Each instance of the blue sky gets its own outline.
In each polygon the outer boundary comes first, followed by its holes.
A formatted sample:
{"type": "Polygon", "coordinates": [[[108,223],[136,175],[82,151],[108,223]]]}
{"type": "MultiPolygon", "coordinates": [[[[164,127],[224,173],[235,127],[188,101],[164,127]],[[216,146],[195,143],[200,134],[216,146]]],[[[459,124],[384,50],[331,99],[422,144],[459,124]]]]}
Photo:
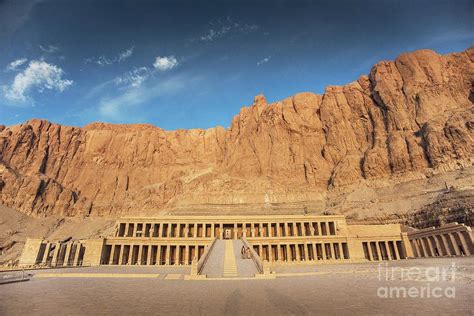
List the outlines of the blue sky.
{"type": "Polygon", "coordinates": [[[303,91],[322,93],[326,85],[341,85],[356,80],[361,74],[367,74],[374,63],[393,58],[403,52],[429,48],[441,53],[462,51],[474,43],[474,35],[471,17],[474,10],[472,1],[348,1],[135,1],[0,0],[0,111],[0,124],[13,125],[36,117],[67,125],[81,126],[97,121],[116,123],[150,123],[169,130],[184,128],[207,128],[219,125],[226,127],[242,106],[250,105],[255,95],[263,93],[270,103],[303,91]]]}

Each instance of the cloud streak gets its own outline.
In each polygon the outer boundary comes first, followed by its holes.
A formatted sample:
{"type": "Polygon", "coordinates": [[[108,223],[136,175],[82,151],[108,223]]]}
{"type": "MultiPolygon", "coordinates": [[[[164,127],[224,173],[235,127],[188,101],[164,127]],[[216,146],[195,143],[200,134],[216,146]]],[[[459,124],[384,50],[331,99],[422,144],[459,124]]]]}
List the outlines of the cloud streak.
{"type": "Polygon", "coordinates": [[[271,56],[269,56],[257,62],[257,67],[269,62],[271,60],[271,56]]]}
{"type": "Polygon", "coordinates": [[[111,58],[104,55],[102,55],[98,57],[91,57],[84,60],[85,64],[91,63],[96,64],[102,67],[103,66],[111,65],[117,63],[121,63],[123,62],[132,56],[134,51],[134,47],[133,46],[121,52],[116,56],[111,58]]]}
{"type": "Polygon", "coordinates": [[[232,34],[247,33],[253,32],[261,28],[257,25],[253,24],[246,24],[239,21],[234,21],[232,18],[228,17],[223,21],[219,21],[211,24],[212,27],[204,34],[198,37],[197,40],[204,42],[211,42],[224,37],[232,34]]]}
{"type": "Polygon", "coordinates": [[[59,51],[59,47],[52,45],[42,46],[44,45],[39,45],[39,48],[44,52],[49,53],[53,53],[59,51]]]}
{"type": "Polygon", "coordinates": [[[122,75],[117,77],[114,79],[114,83],[118,86],[125,86],[135,88],[133,87],[138,87],[149,78],[150,74],[150,70],[146,67],[139,67],[127,72],[122,75]]]}
{"type": "Polygon", "coordinates": [[[27,62],[27,59],[25,58],[20,58],[22,59],[18,59],[12,62],[6,67],[6,71],[17,71],[20,66],[21,66],[27,62]]]}
{"type": "Polygon", "coordinates": [[[187,77],[177,75],[164,80],[162,80],[153,84],[143,85],[139,87],[127,90],[122,93],[115,96],[102,98],[99,102],[98,109],[102,118],[110,120],[122,120],[129,115],[129,111],[156,98],[173,94],[188,86],[199,79],[198,77],[187,77]]]}

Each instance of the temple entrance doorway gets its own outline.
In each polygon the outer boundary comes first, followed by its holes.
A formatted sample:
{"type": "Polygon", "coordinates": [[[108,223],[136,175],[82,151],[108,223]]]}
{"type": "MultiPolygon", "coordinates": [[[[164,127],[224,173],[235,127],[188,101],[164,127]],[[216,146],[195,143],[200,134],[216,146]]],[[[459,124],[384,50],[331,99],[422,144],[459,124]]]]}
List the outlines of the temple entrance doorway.
{"type": "Polygon", "coordinates": [[[232,230],[230,228],[226,228],[225,230],[224,228],[224,239],[232,239],[232,230]]]}

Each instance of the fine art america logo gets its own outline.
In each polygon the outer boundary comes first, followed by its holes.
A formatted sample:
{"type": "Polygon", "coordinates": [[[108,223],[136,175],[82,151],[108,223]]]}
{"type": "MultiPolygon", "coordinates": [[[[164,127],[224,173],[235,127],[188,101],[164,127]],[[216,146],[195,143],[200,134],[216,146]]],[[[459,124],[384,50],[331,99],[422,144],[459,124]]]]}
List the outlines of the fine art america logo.
{"type": "Polygon", "coordinates": [[[388,263],[380,263],[378,267],[378,277],[379,281],[389,284],[386,286],[381,286],[377,288],[377,296],[381,298],[439,298],[443,297],[450,298],[455,298],[455,262],[448,266],[436,267],[410,267],[406,268],[400,267],[388,266],[388,263]]]}

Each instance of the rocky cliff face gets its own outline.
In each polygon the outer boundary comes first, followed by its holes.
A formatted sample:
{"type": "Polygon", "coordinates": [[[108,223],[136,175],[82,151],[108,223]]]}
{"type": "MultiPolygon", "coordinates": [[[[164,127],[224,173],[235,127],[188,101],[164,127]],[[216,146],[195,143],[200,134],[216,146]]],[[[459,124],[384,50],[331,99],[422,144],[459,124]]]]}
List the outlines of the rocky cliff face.
{"type": "Polygon", "coordinates": [[[376,64],[369,74],[345,86],[329,86],[323,95],[303,93],[269,105],[263,96],[257,96],[252,106],[243,108],[234,118],[228,129],[218,127],[205,130],[188,130],[166,131],[150,125],[118,125],[95,123],[82,128],[63,126],[40,120],[32,120],[20,125],[0,128],[0,203],[33,215],[109,215],[122,215],[142,211],[158,212],[164,209],[238,205],[246,207],[274,204],[320,205],[328,191],[337,190],[363,182],[388,179],[400,182],[432,173],[462,168],[473,164],[474,98],[474,47],[462,52],[442,56],[428,49],[400,55],[396,60],[376,64]]]}

